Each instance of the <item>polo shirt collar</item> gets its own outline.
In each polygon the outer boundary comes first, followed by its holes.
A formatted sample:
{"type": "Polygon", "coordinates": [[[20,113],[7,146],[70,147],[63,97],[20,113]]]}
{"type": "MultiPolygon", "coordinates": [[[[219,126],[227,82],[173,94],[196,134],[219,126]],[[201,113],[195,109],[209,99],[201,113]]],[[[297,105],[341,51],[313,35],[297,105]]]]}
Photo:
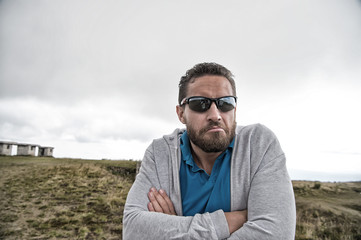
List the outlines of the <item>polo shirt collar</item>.
{"type": "MultiPolygon", "coordinates": [[[[182,155],[182,160],[188,165],[192,167],[192,171],[195,172],[202,170],[204,169],[199,168],[194,162],[193,157],[191,151],[190,143],[187,131],[185,131],[182,135],[180,140],[180,144],[182,155]]],[[[227,149],[227,151],[232,151],[234,146],[234,143],[235,139],[233,139],[231,143],[229,145],[227,149]]],[[[224,155],[225,154],[221,154],[220,156],[224,155]]]]}

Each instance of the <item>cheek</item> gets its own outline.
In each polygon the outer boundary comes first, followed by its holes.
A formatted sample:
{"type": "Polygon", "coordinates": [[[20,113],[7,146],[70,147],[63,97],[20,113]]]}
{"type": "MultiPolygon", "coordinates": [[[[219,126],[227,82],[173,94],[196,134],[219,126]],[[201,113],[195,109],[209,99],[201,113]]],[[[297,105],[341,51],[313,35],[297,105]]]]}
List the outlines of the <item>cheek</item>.
{"type": "Polygon", "coordinates": [[[183,116],[185,123],[188,123],[193,125],[193,126],[201,124],[204,119],[204,114],[200,114],[189,110],[183,114],[183,116]]]}
{"type": "Polygon", "coordinates": [[[235,121],[236,121],[236,117],[234,112],[231,113],[226,115],[225,114],[224,119],[225,123],[229,126],[228,127],[232,126],[235,121]]]}
{"type": "Polygon", "coordinates": [[[195,130],[198,130],[205,126],[202,126],[208,122],[206,121],[205,121],[201,115],[196,114],[192,114],[190,115],[184,115],[184,124],[186,124],[186,126],[190,127],[195,130]]]}

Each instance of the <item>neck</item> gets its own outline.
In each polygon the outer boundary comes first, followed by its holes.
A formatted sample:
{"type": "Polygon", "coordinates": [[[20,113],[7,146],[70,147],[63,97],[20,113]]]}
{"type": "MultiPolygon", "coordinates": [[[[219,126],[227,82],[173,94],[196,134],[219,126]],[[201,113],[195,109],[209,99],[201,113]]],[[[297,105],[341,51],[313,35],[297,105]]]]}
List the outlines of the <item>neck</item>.
{"type": "Polygon", "coordinates": [[[195,145],[190,141],[192,149],[192,152],[193,158],[198,167],[202,168],[204,170],[210,175],[214,164],[217,158],[222,152],[210,152],[212,153],[205,152],[197,146],[195,145]]]}

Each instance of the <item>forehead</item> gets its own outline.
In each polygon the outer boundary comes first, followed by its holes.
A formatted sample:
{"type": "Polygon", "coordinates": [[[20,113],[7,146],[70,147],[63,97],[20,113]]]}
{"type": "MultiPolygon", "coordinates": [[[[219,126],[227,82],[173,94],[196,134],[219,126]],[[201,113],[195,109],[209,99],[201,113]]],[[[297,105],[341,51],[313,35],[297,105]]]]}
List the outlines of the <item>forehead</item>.
{"type": "Polygon", "coordinates": [[[193,82],[189,83],[187,93],[187,97],[196,96],[202,96],[207,97],[214,98],[233,95],[232,87],[228,79],[222,76],[210,75],[206,75],[201,77],[196,78],[193,82]]]}

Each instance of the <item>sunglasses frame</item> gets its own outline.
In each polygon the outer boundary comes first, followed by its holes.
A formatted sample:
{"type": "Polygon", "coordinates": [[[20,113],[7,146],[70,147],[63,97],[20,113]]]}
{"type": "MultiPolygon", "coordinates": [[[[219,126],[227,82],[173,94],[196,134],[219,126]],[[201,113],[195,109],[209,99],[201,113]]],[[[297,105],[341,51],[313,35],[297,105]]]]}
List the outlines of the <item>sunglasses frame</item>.
{"type": "Polygon", "coordinates": [[[201,100],[207,100],[211,101],[211,103],[208,108],[205,109],[200,111],[193,109],[190,106],[190,109],[196,112],[205,112],[209,110],[212,104],[213,101],[218,109],[223,112],[227,112],[233,110],[236,106],[237,101],[237,97],[233,96],[225,96],[218,98],[211,98],[200,96],[191,96],[193,97],[185,98],[181,101],[181,102],[180,106],[184,106],[186,104],[190,105],[188,104],[193,100],[191,99],[195,99],[199,98],[201,100]],[[231,109],[227,111],[223,111],[221,106],[221,109],[218,102],[224,98],[233,98],[235,102],[235,104],[232,109],[231,109]]]}

